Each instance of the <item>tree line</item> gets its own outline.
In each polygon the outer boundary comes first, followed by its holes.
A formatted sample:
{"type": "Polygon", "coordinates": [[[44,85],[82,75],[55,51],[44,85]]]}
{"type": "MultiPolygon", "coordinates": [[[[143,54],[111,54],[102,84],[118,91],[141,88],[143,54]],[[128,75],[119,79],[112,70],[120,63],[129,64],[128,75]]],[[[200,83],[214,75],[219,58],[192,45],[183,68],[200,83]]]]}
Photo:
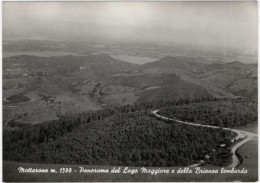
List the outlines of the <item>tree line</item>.
{"type": "Polygon", "coordinates": [[[258,116],[257,115],[257,103],[251,100],[245,99],[241,99],[237,100],[217,101],[206,102],[192,103],[188,103],[184,105],[171,106],[167,106],[161,109],[159,113],[164,116],[185,121],[194,122],[203,124],[207,124],[216,126],[229,127],[235,127],[244,126],[253,122],[257,121],[258,116]]]}
{"type": "MultiPolygon", "coordinates": [[[[221,129],[199,128],[191,126],[178,124],[171,124],[160,121],[152,117],[147,112],[131,112],[123,114],[116,114],[112,116],[83,124],[78,128],[55,139],[41,139],[40,143],[35,141],[32,134],[29,138],[31,143],[25,144],[18,137],[16,143],[9,142],[8,154],[5,149],[4,157],[9,160],[26,162],[41,163],[76,164],[99,165],[137,166],[184,166],[189,165],[199,160],[204,158],[205,154],[209,153],[220,144],[224,141],[232,137],[232,133],[221,129]]],[[[41,134],[41,130],[33,132],[36,134],[41,134]]]]}
{"type": "Polygon", "coordinates": [[[97,111],[93,111],[76,114],[67,114],[55,120],[33,125],[22,126],[13,130],[4,129],[3,134],[3,156],[4,160],[8,160],[26,162],[47,163],[83,164],[122,165],[145,166],[164,166],[186,165],[200,158],[210,149],[214,148],[222,142],[230,138],[231,134],[220,129],[204,129],[174,124],[167,124],[157,120],[148,114],[153,109],[170,108],[174,106],[193,105],[201,103],[216,102],[222,102],[243,101],[244,99],[233,100],[227,99],[205,98],[199,99],[181,99],[177,101],[166,101],[142,102],[131,105],[107,108],[97,111]]]}

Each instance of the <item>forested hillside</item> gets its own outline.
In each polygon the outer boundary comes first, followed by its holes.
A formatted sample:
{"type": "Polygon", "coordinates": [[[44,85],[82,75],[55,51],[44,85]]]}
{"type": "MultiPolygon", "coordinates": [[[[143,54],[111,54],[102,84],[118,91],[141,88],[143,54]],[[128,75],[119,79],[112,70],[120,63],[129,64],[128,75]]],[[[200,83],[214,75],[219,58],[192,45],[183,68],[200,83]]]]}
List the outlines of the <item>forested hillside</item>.
{"type": "Polygon", "coordinates": [[[185,102],[188,104],[182,105],[165,107],[160,110],[160,114],[171,118],[178,119],[185,121],[193,122],[212,125],[218,126],[231,127],[240,126],[244,126],[250,123],[257,121],[257,103],[251,99],[239,99],[237,100],[217,101],[205,102],[193,103],[185,102]]]}
{"type": "Polygon", "coordinates": [[[239,99],[235,100],[225,99],[203,98],[190,100],[189,99],[174,101],[143,102],[125,106],[109,108],[93,112],[89,112],[71,115],[63,116],[58,120],[33,125],[29,125],[11,130],[5,129],[3,138],[4,150],[3,152],[4,160],[8,160],[24,162],[73,164],[106,165],[152,166],[177,166],[188,165],[199,160],[214,149],[218,149],[214,156],[216,156],[211,158],[210,163],[222,166],[230,159],[230,152],[229,147],[223,148],[219,150],[218,146],[234,137],[232,133],[218,129],[202,128],[174,123],[168,123],[155,119],[150,112],[155,109],[161,109],[161,113],[166,114],[172,114],[168,111],[180,111],[185,109],[186,119],[190,120],[189,116],[196,116],[196,107],[200,110],[202,115],[196,119],[207,119],[207,116],[212,117],[211,121],[215,119],[214,125],[226,116],[230,116],[229,121],[233,115],[241,118],[240,122],[232,125],[244,125],[255,120],[254,116],[256,111],[252,110],[255,104],[247,99],[239,99]],[[232,113],[227,110],[229,107],[232,113]],[[215,109],[217,111],[215,115],[214,114],[215,109]]]}

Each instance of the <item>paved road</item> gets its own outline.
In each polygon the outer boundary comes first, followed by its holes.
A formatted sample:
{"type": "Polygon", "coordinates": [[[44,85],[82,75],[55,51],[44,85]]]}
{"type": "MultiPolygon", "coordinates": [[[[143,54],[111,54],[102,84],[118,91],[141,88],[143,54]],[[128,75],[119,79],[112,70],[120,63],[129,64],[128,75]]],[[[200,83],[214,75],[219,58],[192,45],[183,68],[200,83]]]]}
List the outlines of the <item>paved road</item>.
{"type": "MultiPolygon", "coordinates": [[[[240,162],[237,156],[236,157],[236,152],[239,147],[241,147],[241,146],[254,138],[256,138],[259,136],[256,134],[252,133],[241,130],[234,129],[228,128],[221,128],[224,130],[232,131],[236,133],[238,135],[233,139],[235,142],[235,139],[241,139],[240,141],[233,146],[231,150],[232,156],[232,163],[227,167],[231,168],[236,167],[238,166],[240,162]]],[[[202,124],[187,122],[173,119],[162,116],[158,114],[159,110],[155,110],[151,112],[153,113],[153,115],[163,120],[168,120],[188,125],[196,126],[201,127],[212,128],[216,129],[221,127],[218,126],[204,125],[202,124]]],[[[192,167],[195,167],[200,165],[202,163],[199,163],[192,165],[192,167]]]]}

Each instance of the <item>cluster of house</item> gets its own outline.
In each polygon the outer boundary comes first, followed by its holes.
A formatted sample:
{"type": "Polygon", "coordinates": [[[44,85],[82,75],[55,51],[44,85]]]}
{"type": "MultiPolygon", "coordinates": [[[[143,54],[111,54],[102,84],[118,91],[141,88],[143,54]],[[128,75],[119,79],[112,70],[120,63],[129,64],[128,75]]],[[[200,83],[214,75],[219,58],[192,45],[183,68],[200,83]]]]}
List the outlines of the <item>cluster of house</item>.
{"type": "Polygon", "coordinates": [[[47,72],[36,72],[32,73],[27,73],[23,74],[24,77],[35,76],[49,76],[49,73],[47,72]]]}

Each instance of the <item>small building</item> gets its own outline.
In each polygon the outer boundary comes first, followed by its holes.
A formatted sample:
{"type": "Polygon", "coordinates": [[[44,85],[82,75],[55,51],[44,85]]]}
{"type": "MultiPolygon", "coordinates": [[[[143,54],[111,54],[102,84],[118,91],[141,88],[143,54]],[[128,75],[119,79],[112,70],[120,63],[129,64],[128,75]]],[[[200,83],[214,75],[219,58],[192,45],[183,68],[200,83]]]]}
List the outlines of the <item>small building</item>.
{"type": "Polygon", "coordinates": [[[241,139],[245,137],[245,135],[241,135],[240,137],[241,139]]]}
{"type": "Polygon", "coordinates": [[[220,147],[226,147],[226,144],[220,144],[220,147]]]}
{"type": "Polygon", "coordinates": [[[235,139],[236,141],[240,139],[240,137],[236,137],[235,139]]]}
{"type": "Polygon", "coordinates": [[[205,155],[205,158],[208,159],[211,157],[209,155],[205,155]]]}
{"type": "Polygon", "coordinates": [[[85,70],[87,69],[83,66],[81,66],[79,67],[80,71],[85,70]]]}

